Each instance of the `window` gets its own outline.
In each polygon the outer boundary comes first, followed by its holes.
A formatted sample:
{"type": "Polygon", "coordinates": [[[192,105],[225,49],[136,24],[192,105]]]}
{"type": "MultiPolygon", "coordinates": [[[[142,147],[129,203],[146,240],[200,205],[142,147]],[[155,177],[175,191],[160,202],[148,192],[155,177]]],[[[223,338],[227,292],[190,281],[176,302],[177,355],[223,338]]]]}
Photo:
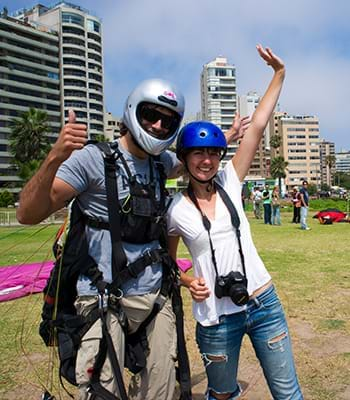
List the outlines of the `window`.
{"type": "Polygon", "coordinates": [[[65,23],[77,24],[81,26],[84,26],[84,19],[81,15],[73,13],[67,12],[62,12],[62,22],[65,23]]]}
{"type": "Polygon", "coordinates": [[[100,33],[100,24],[96,21],[87,19],[87,30],[91,32],[95,32],[100,33]]]}

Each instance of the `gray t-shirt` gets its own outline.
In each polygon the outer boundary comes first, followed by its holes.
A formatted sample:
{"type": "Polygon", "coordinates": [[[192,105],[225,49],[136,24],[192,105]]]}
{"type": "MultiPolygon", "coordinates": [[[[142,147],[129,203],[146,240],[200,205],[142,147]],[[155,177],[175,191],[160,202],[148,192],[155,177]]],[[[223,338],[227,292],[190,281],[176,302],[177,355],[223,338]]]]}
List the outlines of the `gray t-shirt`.
{"type": "MultiPolygon", "coordinates": [[[[108,221],[108,213],[104,174],[104,164],[101,151],[94,145],[87,145],[81,150],[73,152],[70,158],[63,163],[57,172],[56,177],[66,182],[79,192],[77,199],[80,207],[84,214],[99,220],[108,221]]],[[[96,262],[106,281],[111,283],[111,247],[110,234],[108,230],[86,227],[86,232],[89,245],[89,254],[96,262]]],[[[123,287],[124,294],[128,296],[149,293],[159,288],[161,284],[162,270],[161,264],[156,263],[146,267],[144,271],[135,279],[128,281],[123,287]]],[[[128,164],[131,174],[136,176],[137,181],[144,184],[150,182],[150,164],[148,159],[139,159],[129,153],[119,144],[119,148],[128,164]]],[[[123,242],[123,247],[129,262],[133,262],[146,252],[160,247],[158,240],[145,244],[134,244],[123,242]]],[[[119,199],[126,198],[129,193],[128,179],[127,174],[120,160],[117,160],[117,173],[118,195],[119,199]]],[[[159,156],[164,166],[164,171],[167,176],[171,175],[174,169],[179,167],[179,162],[173,152],[168,151],[159,156]]],[[[96,288],[91,287],[89,278],[81,275],[77,284],[78,295],[92,295],[97,293],[96,288]]],[[[159,199],[160,190],[158,183],[157,198],[159,199]]],[[[158,172],[156,168],[153,175],[158,177],[158,172]]]]}

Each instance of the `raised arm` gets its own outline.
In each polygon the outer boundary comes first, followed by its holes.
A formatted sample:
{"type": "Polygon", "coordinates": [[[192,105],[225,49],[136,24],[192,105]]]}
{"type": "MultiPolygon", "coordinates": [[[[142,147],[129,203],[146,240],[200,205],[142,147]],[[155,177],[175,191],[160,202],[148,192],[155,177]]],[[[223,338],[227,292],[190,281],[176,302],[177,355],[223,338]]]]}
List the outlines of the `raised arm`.
{"type": "Polygon", "coordinates": [[[262,59],[266,61],[267,64],[271,66],[274,71],[273,77],[266,91],[252,117],[250,125],[244,135],[238,148],[236,153],[232,159],[233,164],[240,180],[243,181],[248,171],[256,153],[258,146],[268,122],[273,112],[279,97],[285,75],[285,69],[283,61],[272,52],[270,48],[264,49],[261,45],[257,45],[257,50],[262,59]]]}
{"type": "Polygon", "coordinates": [[[56,142],[49,153],[47,157],[37,172],[25,186],[21,192],[19,206],[17,210],[17,218],[20,223],[25,224],[37,224],[57,210],[63,207],[67,201],[77,195],[76,191],[69,185],[63,181],[55,177],[57,171],[62,162],[68,158],[74,150],[83,148],[87,140],[87,129],[86,125],[76,123],[75,111],[69,110],[69,118],[68,122],[62,129],[56,142]]]}

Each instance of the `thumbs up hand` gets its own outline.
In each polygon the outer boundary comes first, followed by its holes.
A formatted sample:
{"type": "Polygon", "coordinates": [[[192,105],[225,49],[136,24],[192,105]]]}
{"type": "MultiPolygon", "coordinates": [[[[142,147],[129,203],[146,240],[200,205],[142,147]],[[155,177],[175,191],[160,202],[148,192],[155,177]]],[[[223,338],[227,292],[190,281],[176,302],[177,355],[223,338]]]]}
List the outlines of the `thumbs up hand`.
{"type": "Polygon", "coordinates": [[[87,141],[87,126],[83,124],[76,123],[76,116],[75,112],[71,109],[69,109],[68,114],[68,122],[64,126],[61,131],[57,140],[52,149],[55,159],[62,162],[68,158],[74,150],[82,149],[87,141]]]}
{"type": "Polygon", "coordinates": [[[69,109],[68,112],[68,123],[76,123],[76,115],[74,111],[75,110],[69,109]]]}

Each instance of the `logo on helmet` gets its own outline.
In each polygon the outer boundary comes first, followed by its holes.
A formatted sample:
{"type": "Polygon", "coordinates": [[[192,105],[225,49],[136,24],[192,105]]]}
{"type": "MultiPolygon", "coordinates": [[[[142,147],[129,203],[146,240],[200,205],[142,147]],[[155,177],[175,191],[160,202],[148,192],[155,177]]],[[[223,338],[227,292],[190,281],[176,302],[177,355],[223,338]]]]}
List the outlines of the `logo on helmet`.
{"type": "Polygon", "coordinates": [[[176,96],[174,92],[168,91],[164,91],[163,95],[166,97],[170,98],[174,100],[176,100],[176,96]]]}

